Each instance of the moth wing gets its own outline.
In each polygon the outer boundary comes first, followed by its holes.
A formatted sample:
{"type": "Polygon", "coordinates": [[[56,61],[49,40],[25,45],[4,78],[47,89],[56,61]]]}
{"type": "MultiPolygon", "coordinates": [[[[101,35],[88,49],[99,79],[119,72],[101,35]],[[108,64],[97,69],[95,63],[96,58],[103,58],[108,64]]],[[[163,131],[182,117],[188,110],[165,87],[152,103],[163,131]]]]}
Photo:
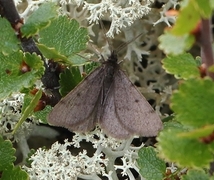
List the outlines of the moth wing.
{"type": "Polygon", "coordinates": [[[116,110],[115,102],[114,91],[117,90],[113,88],[114,84],[113,82],[112,85],[109,90],[108,96],[106,99],[105,105],[104,106],[100,112],[101,112],[99,123],[100,126],[106,134],[118,139],[126,139],[130,137],[131,135],[129,131],[120,123],[116,110]]]}
{"type": "Polygon", "coordinates": [[[156,136],[158,133],[162,128],[162,123],[160,118],[145,98],[137,89],[134,85],[125,74],[122,70],[118,70],[115,75],[114,84],[115,88],[114,95],[114,103],[116,107],[116,113],[121,124],[123,124],[126,129],[134,134],[135,134],[143,136],[156,136]]]}
{"type": "Polygon", "coordinates": [[[57,126],[64,127],[72,131],[74,131],[83,132],[88,131],[94,128],[97,121],[97,116],[96,118],[97,110],[97,101],[98,101],[102,83],[103,73],[103,69],[104,68],[100,67],[96,69],[90,74],[79,84],[70,92],[56,104],[51,112],[49,113],[48,118],[48,122],[53,125],[57,126]]]}

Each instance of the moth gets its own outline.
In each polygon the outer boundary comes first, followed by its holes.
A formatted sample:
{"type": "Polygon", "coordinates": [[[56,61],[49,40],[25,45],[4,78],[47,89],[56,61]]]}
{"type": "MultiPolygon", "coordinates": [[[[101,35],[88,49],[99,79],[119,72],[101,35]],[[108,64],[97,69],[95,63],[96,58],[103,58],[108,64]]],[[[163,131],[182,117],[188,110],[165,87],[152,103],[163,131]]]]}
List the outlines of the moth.
{"type": "Polygon", "coordinates": [[[120,68],[117,55],[113,50],[107,60],[103,62],[101,66],[97,68],[91,73],[78,85],[55,105],[55,106],[48,116],[48,122],[53,125],[66,128],[71,131],[82,132],[86,132],[91,130],[98,124],[103,130],[106,135],[119,139],[126,139],[134,135],[145,136],[147,137],[156,136],[162,128],[162,122],[160,118],[142,94],[137,89],[134,85],[120,68]]]}

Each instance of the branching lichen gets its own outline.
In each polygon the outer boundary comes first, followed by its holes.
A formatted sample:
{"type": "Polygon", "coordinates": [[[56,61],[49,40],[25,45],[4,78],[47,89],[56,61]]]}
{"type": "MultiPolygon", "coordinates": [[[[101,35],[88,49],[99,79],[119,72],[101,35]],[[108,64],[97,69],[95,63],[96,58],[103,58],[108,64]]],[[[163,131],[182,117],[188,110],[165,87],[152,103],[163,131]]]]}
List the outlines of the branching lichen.
{"type": "MultiPolygon", "coordinates": [[[[127,1],[119,0],[121,1],[115,0],[101,0],[101,2],[97,3],[88,3],[87,1],[79,0],[59,0],[59,2],[62,6],[63,10],[67,11],[64,7],[67,5],[76,5],[76,7],[78,7],[82,5],[83,9],[87,11],[90,15],[86,18],[90,24],[95,23],[104,18],[105,19],[109,21],[111,21],[111,25],[107,33],[106,34],[107,37],[111,37],[113,38],[115,33],[118,34],[122,31],[120,30],[127,27],[127,26],[131,26],[137,19],[139,19],[148,14],[151,9],[149,6],[153,1],[154,0],[149,0],[141,2],[138,0],[131,0],[127,1]]],[[[48,1],[48,0],[41,0],[37,1],[27,0],[28,5],[27,7],[21,14],[22,17],[25,18],[33,11],[38,8],[38,5],[48,1]]],[[[15,1],[17,5],[21,2],[18,0],[19,1],[15,1]]],[[[68,14],[69,13],[63,12],[64,14],[68,14]]],[[[56,0],[54,1],[57,2],[56,0]]]]}
{"type": "Polygon", "coordinates": [[[86,177],[93,180],[95,175],[104,176],[114,180],[118,179],[116,171],[118,169],[122,169],[122,176],[134,177],[130,169],[136,167],[137,152],[143,145],[143,144],[138,147],[131,147],[132,138],[127,141],[119,141],[110,137],[105,137],[100,129],[96,128],[94,131],[84,134],[76,133],[71,143],[65,140],[64,144],[54,143],[51,148],[47,150],[40,148],[37,150],[35,154],[31,156],[29,160],[32,161],[30,168],[25,166],[24,167],[30,175],[31,179],[43,179],[45,176],[45,179],[74,179],[78,177],[82,178],[86,177]],[[76,155],[72,155],[72,151],[68,151],[69,147],[74,146],[75,148],[80,147],[79,143],[85,140],[91,143],[94,149],[94,152],[92,156],[89,156],[90,152],[84,149],[76,155]],[[123,164],[119,165],[114,165],[117,158],[121,158],[123,164]]]}
{"type": "Polygon", "coordinates": [[[38,135],[48,138],[52,138],[59,134],[55,131],[49,128],[47,132],[47,130],[44,130],[48,127],[44,127],[38,126],[39,121],[37,120],[33,117],[29,117],[28,120],[24,121],[22,125],[18,128],[14,135],[12,132],[17,124],[21,117],[21,109],[23,105],[24,98],[24,94],[18,93],[12,95],[10,95],[12,96],[0,102],[0,133],[4,138],[9,139],[13,142],[16,142],[21,152],[23,157],[23,162],[27,158],[28,154],[30,151],[27,141],[29,137],[35,135],[39,136],[38,135]]]}

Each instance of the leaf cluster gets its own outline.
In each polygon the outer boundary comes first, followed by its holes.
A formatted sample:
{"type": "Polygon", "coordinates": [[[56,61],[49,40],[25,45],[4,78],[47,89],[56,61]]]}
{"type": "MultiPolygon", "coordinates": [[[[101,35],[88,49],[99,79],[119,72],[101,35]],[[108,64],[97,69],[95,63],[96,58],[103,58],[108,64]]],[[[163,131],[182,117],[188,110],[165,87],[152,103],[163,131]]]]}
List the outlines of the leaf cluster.
{"type": "Polygon", "coordinates": [[[1,136],[0,139],[0,170],[1,174],[0,179],[3,180],[11,180],[16,179],[25,180],[29,179],[28,174],[19,167],[18,166],[14,166],[14,164],[13,164],[16,159],[15,154],[15,150],[12,145],[11,141],[7,140],[4,140],[1,136]]]}
{"type": "MultiPolygon", "coordinates": [[[[162,61],[164,69],[169,73],[174,75],[179,81],[179,88],[172,93],[170,106],[174,114],[170,116],[174,119],[164,123],[164,129],[159,133],[156,152],[152,149],[151,153],[148,149],[142,149],[139,153],[139,159],[138,163],[140,167],[142,176],[148,179],[176,179],[176,178],[188,180],[193,179],[214,179],[209,174],[210,163],[213,162],[214,142],[214,84],[211,70],[214,63],[213,49],[211,52],[206,51],[204,46],[203,39],[206,35],[209,35],[211,24],[207,23],[212,16],[212,12],[214,8],[212,1],[192,0],[182,2],[178,17],[176,22],[172,28],[165,31],[165,33],[159,37],[160,44],[159,47],[165,52],[166,56],[162,61]],[[192,54],[185,52],[191,49],[195,43],[199,44],[202,52],[201,56],[195,58],[192,54]],[[162,161],[171,162],[175,163],[178,169],[174,172],[171,172],[169,177],[162,161]],[[185,175],[179,174],[181,168],[188,168],[188,169],[185,175]],[[148,159],[155,156],[156,160],[148,159]],[[157,173],[150,173],[151,169],[157,173]],[[205,27],[205,24],[208,25],[209,29],[205,27]],[[153,165],[155,160],[157,165],[153,165]],[[161,162],[159,158],[163,159],[161,162]]],[[[211,48],[213,39],[207,39],[206,40],[211,48]]],[[[211,38],[213,36],[207,36],[211,38]]]]}
{"type": "MultiPolygon", "coordinates": [[[[51,59],[66,64],[66,69],[62,75],[60,80],[62,88],[61,90],[64,95],[74,87],[82,78],[79,70],[70,66],[76,66],[86,64],[87,60],[77,55],[77,53],[85,49],[88,38],[87,29],[80,26],[76,20],[68,18],[64,16],[59,16],[57,12],[57,7],[55,3],[44,3],[35,11],[31,15],[21,27],[20,31],[23,39],[33,37],[41,53],[46,59],[51,59]],[[68,79],[71,76],[67,75],[72,71],[76,72],[72,74],[76,78],[68,79]],[[68,82],[71,82],[70,89],[66,89],[68,82]]],[[[35,53],[31,53],[23,51],[23,44],[21,44],[20,39],[15,35],[14,30],[9,22],[4,18],[0,18],[0,26],[4,28],[1,30],[0,35],[3,39],[1,42],[0,51],[0,60],[2,64],[0,68],[0,98],[1,100],[7,97],[14,92],[23,92],[28,95],[25,101],[29,102],[28,97],[34,98],[31,94],[29,97],[29,89],[32,89],[36,81],[44,77],[44,72],[47,71],[43,57],[35,53]]],[[[25,110],[23,115],[24,119],[32,113],[40,98],[37,98],[37,102],[32,101],[28,105],[31,110],[26,112],[25,110]]],[[[45,119],[48,112],[46,113],[39,117],[43,119],[45,119]]]]}
{"type": "MultiPolygon", "coordinates": [[[[22,108],[22,114],[21,118],[13,132],[14,133],[23,122],[32,114],[46,124],[46,117],[50,110],[50,106],[46,106],[42,111],[35,111],[43,96],[42,90],[37,90],[36,94],[31,92],[35,89],[36,82],[44,77],[48,67],[47,62],[49,60],[53,60],[65,66],[64,70],[60,77],[61,87],[61,94],[65,95],[69,91],[83,78],[78,68],[74,67],[80,65],[89,64],[86,59],[76,54],[85,49],[88,38],[87,29],[80,26],[76,20],[67,18],[66,16],[60,16],[57,12],[57,4],[49,2],[43,4],[35,11],[31,15],[20,28],[17,36],[15,32],[17,29],[12,27],[9,21],[5,18],[1,17],[0,22],[1,29],[0,34],[1,39],[0,46],[0,60],[1,64],[0,69],[0,101],[8,97],[13,93],[21,92],[25,94],[24,104],[22,108]],[[33,52],[28,52],[28,49],[35,44],[41,53],[33,52]],[[24,44],[23,42],[28,40],[32,38],[34,44],[24,44]],[[69,86],[67,82],[71,82],[69,86]]],[[[14,154],[15,152],[10,141],[4,141],[1,137],[0,142],[0,163],[1,179],[27,179],[27,174],[20,169],[20,167],[14,167],[13,163],[15,160],[14,154]]]]}

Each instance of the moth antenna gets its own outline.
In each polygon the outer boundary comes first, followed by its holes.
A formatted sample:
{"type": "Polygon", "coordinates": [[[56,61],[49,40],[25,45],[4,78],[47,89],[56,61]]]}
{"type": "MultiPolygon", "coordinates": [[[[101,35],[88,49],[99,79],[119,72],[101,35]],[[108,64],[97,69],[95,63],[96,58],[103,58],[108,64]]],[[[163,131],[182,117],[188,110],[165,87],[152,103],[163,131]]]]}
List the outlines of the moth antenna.
{"type": "MultiPolygon", "coordinates": [[[[96,46],[91,42],[89,42],[88,45],[88,49],[89,49],[94,52],[99,59],[98,61],[101,60],[101,62],[104,62],[106,58],[104,57],[101,49],[99,50],[100,49],[96,47],[98,46],[96,46]]],[[[107,32],[103,23],[100,19],[99,21],[99,25],[101,29],[102,33],[102,34],[104,37],[104,38],[106,41],[108,47],[108,51],[110,49],[111,54],[113,51],[113,49],[111,45],[110,46],[110,42],[106,36],[106,32],[107,32]]]]}
{"type": "Polygon", "coordinates": [[[88,58],[83,56],[79,54],[73,53],[76,55],[88,61],[90,61],[88,58]]]}
{"type": "Polygon", "coordinates": [[[132,39],[128,41],[123,43],[120,45],[119,46],[116,50],[117,54],[118,53],[125,47],[129,44],[136,40],[138,38],[143,35],[145,35],[145,33],[141,33],[132,39]]]}
{"type": "Polygon", "coordinates": [[[104,63],[105,60],[102,54],[98,49],[99,48],[96,48],[90,41],[89,44],[92,50],[95,54],[97,57],[101,58],[101,59],[104,63]]]}
{"type": "Polygon", "coordinates": [[[132,39],[119,45],[117,48],[118,49],[113,50],[113,46],[111,46],[109,40],[106,36],[106,33],[107,31],[102,21],[99,21],[100,26],[102,30],[105,38],[110,50],[110,52],[111,52],[115,51],[113,52],[118,53],[125,47],[129,44],[131,43],[141,36],[146,34],[147,33],[143,32],[138,35],[132,39]]]}
{"type": "Polygon", "coordinates": [[[103,32],[104,37],[109,47],[111,52],[113,52],[113,48],[110,44],[110,42],[108,38],[106,37],[106,33],[107,31],[102,21],[100,20],[99,22],[101,29],[103,32]]]}

